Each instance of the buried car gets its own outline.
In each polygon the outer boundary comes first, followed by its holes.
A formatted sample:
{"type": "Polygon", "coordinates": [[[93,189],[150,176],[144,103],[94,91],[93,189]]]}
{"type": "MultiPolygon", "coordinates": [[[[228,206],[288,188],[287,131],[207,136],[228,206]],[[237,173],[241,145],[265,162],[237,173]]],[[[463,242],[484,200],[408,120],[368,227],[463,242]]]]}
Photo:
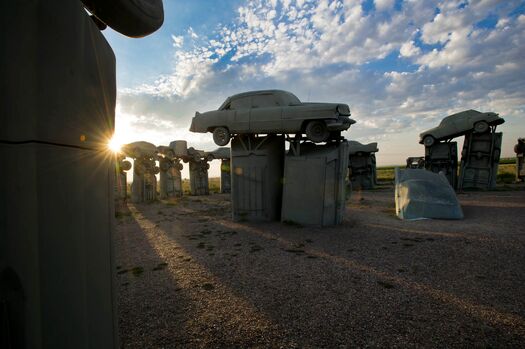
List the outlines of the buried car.
{"type": "Polygon", "coordinates": [[[260,133],[265,134],[288,133],[293,134],[305,133],[308,139],[316,143],[328,141],[331,136],[338,136],[340,131],[347,130],[355,121],[349,118],[350,110],[348,104],[328,103],[303,103],[296,96],[289,92],[280,90],[264,90],[241,93],[227,98],[218,110],[202,113],[196,112],[191,124],[190,131],[203,133],[212,132],[215,143],[220,146],[226,145],[234,134],[255,134],[260,133]]]}
{"type": "Polygon", "coordinates": [[[493,112],[488,112],[484,113],[472,109],[450,115],[444,118],[438,126],[420,134],[420,139],[419,143],[428,147],[433,145],[437,141],[453,138],[467,133],[471,131],[478,133],[483,133],[488,131],[490,126],[500,125],[506,121],[502,118],[500,118],[498,114],[493,112]]]}

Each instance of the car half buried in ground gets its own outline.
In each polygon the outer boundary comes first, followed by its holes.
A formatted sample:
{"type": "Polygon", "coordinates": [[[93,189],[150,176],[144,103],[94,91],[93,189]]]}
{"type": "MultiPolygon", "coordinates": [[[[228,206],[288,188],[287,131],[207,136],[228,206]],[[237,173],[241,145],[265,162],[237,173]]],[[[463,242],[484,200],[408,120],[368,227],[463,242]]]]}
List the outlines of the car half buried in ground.
{"type": "Polygon", "coordinates": [[[488,131],[490,126],[495,126],[504,123],[504,119],[499,117],[498,113],[488,112],[484,113],[471,109],[445,117],[438,126],[420,134],[420,143],[428,147],[432,146],[437,141],[454,138],[465,134],[472,131],[479,133],[483,133],[488,131]]]}
{"type": "Polygon", "coordinates": [[[306,134],[307,138],[313,142],[324,142],[339,135],[341,131],[347,130],[355,121],[349,118],[350,110],[348,104],[330,103],[303,103],[296,96],[289,92],[280,90],[263,90],[247,92],[228,97],[218,110],[210,111],[203,113],[196,112],[191,124],[190,131],[203,133],[212,132],[215,143],[220,146],[226,145],[232,136],[238,134],[306,134]]]}

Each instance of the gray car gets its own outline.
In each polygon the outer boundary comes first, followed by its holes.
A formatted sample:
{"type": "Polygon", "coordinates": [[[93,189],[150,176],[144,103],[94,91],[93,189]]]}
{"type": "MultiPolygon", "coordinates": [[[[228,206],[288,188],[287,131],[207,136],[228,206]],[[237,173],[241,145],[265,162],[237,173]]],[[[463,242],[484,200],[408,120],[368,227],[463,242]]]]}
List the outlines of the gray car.
{"type": "Polygon", "coordinates": [[[420,139],[419,143],[423,144],[428,147],[433,145],[437,141],[454,138],[465,134],[472,131],[479,133],[483,133],[488,131],[490,126],[494,126],[504,123],[504,119],[499,117],[498,113],[488,112],[484,113],[471,109],[445,117],[438,126],[420,134],[420,139]]]}
{"type": "Polygon", "coordinates": [[[234,134],[292,134],[305,133],[309,140],[317,143],[326,141],[332,136],[338,135],[340,131],[347,130],[355,121],[349,118],[350,110],[348,104],[326,103],[303,103],[296,96],[289,92],[280,90],[264,90],[241,93],[227,98],[218,110],[202,113],[196,112],[191,124],[190,131],[203,133],[212,132],[215,143],[220,146],[226,145],[234,134]]]}

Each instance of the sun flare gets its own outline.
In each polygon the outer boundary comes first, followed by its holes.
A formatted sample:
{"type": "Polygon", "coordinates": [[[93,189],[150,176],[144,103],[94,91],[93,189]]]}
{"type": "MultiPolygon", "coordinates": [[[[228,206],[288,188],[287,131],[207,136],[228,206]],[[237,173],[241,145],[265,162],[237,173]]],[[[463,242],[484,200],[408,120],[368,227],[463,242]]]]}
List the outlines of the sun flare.
{"type": "Polygon", "coordinates": [[[113,137],[108,143],[108,148],[115,153],[121,152],[120,151],[123,144],[117,137],[113,136],[113,137]]]}

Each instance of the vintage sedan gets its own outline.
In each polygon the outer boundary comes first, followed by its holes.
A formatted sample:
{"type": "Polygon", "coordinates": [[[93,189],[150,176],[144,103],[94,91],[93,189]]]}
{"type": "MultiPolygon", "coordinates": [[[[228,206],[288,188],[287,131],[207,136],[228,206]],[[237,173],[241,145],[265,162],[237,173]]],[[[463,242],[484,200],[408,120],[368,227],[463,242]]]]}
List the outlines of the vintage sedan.
{"type": "Polygon", "coordinates": [[[218,110],[202,113],[196,112],[191,124],[190,131],[203,133],[212,132],[215,143],[220,146],[226,145],[234,134],[306,134],[307,138],[316,143],[328,141],[331,136],[339,135],[340,131],[347,130],[355,121],[349,118],[350,110],[348,104],[326,103],[303,103],[296,96],[289,92],[280,90],[264,90],[247,92],[228,97],[218,110]]]}
{"type": "Polygon", "coordinates": [[[433,145],[437,141],[454,138],[465,134],[472,131],[478,133],[483,133],[488,131],[490,126],[494,126],[504,123],[504,119],[499,117],[498,113],[488,112],[484,113],[471,109],[445,117],[438,126],[420,134],[420,139],[419,143],[428,147],[433,145]]]}

